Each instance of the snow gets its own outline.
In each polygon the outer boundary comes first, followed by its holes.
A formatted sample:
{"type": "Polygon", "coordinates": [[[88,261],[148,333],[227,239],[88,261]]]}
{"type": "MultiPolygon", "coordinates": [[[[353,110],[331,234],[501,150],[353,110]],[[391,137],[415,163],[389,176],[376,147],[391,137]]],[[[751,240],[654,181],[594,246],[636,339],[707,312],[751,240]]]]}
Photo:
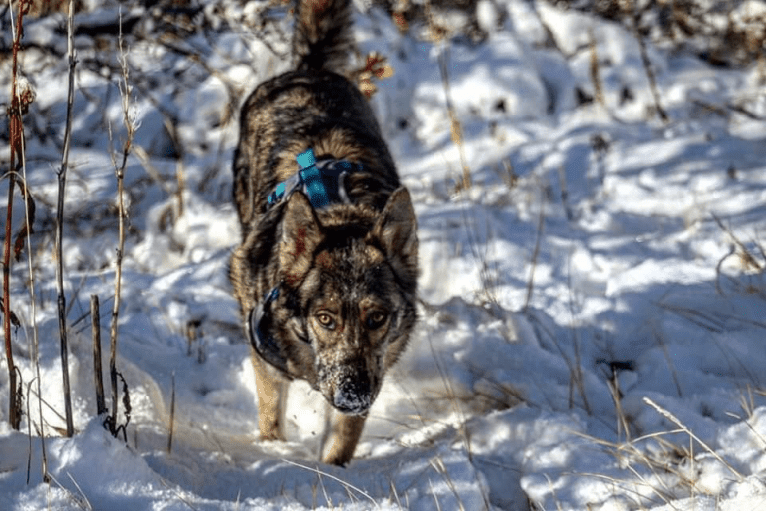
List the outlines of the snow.
{"type": "MultiPolygon", "coordinates": [[[[129,94],[138,130],[125,177],[130,213],[122,285],[117,366],[130,388],[131,418],[124,435],[113,439],[95,413],[89,295],[100,296],[104,365],[107,369],[117,238],[116,183],[110,149],[120,152],[125,133],[115,60],[96,69],[83,64],[79,73],[67,194],[64,251],[75,435],[64,437],[53,246],[57,180],[65,107],[66,63],[48,62],[34,46],[26,50],[21,65],[38,98],[27,117],[27,179],[38,208],[31,253],[35,272],[34,318],[25,259],[11,267],[11,307],[22,322],[11,339],[24,390],[25,415],[19,432],[8,426],[8,376],[5,358],[0,364],[0,509],[265,510],[345,509],[652,510],[738,511],[766,507],[766,351],[764,347],[766,188],[766,99],[762,66],[715,67],[686,51],[649,41],[649,55],[669,122],[659,120],[633,32],[620,25],[574,9],[562,10],[541,1],[480,0],[476,20],[488,37],[476,44],[459,37],[434,44],[403,33],[377,8],[355,15],[355,33],[363,51],[380,50],[394,69],[372,100],[419,218],[421,321],[404,357],[388,376],[352,462],[345,469],[316,462],[327,409],[320,396],[299,382],[289,389],[287,442],[259,441],[254,377],[236,303],[227,280],[228,258],[240,235],[231,200],[230,160],[237,135],[237,105],[258,81],[284,69],[287,61],[250,33],[247,23],[275,14],[256,1],[244,7],[226,0],[205,9],[215,37],[176,41],[204,56],[204,66],[179,57],[156,41],[135,42],[128,56],[135,81],[129,94]],[[472,188],[460,190],[461,155],[451,136],[439,58],[447,58],[451,103],[463,129],[463,150],[471,172],[472,188]],[[576,90],[595,96],[591,65],[595,41],[603,99],[579,104],[576,90]],[[39,332],[39,399],[31,338],[39,332]],[[172,393],[175,408],[171,449],[168,445],[172,393]],[[50,480],[43,481],[43,445],[50,480]]],[[[59,17],[25,20],[25,41],[63,48],[59,17]]],[[[765,12],[766,2],[749,0],[737,7],[737,21],[765,12]]],[[[113,49],[96,54],[92,37],[79,36],[83,61],[115,54],[113,49]]],[[[114,6],[78,16],[78,23],[114,21],[114,6]]],[[[289,22],[266,29],[277,53],[285,50],[278,31],[290,32],[289,22]]],[[[0,72],[0,90],[10,90],[9,65],[0,72]]],[[[22,201],[13,203],[18,230],[22,201]]]]}

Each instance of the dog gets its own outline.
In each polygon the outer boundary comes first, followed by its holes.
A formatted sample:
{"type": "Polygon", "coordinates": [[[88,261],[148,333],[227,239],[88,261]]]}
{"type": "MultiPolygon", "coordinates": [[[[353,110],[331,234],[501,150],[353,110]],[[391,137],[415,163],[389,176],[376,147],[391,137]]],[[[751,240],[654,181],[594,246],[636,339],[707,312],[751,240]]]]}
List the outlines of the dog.
{"type": "Polygon", "coordinates": [[[415,324],[418,265],[417,223],[409,192],[403,187],[372,109],[359,89],[350,80],[349,61],[353,49],[350,0],[299,0],[292,49],[295,59],[292,70],[260,84],[245,102],[241,110],[240,137],[233,160],[233,198],[240,221],[242,241],[231,255],[229,274],[250,342],[257,389],[260,436],[262,440],[284,440],[284,411],[287,386],[292,379],[304,379],[327,400],[332,409],[320,452],[321,461],[342,466],[351,461],[370,408],[380,391],[386,371],[401,357],[415,324]]]}

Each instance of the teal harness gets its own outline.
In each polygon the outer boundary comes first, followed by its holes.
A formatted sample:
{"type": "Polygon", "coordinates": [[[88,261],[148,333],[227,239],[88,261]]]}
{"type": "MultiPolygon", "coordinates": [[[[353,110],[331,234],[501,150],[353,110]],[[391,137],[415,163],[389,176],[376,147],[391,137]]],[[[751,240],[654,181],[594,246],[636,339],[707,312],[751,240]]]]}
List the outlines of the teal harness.
{"type": "MultiPolygon", "coordinates": [[[[268,195],[267,209],[286,203],[295,191],[301,191],[309,200],[314,209],[322,209],[333,203],[350,203],[345,184],[345,179],[350,173],[360,171],[363,165],[341,160],[322,160],[317,163],[313,150],[309,149],[296,157],[300,168],[297,173],[286,180],[278,184],[273,192],[268,195]]],[[[277,284],[266,296],[261,304],[250,312],[247,319],[247,329],[251,343],[256,350],[267,362],[287,373],[287,369],[280,353],[279,346],[270,331],[271,321],[271,305],[279,296],[280,284],[277,284]]]]}
{"type": "Polygon", "coordinates": [[[277,185],[275,189],[268,197],[267,208],[270,208],[289,198],[295,191],[300,190],[305,194],[314,209],[321,209],[333,203],[350,203],[345,187],[345,179],[348,174],[361,170],[362,165],[340,160],[322,160],[317,163],[313,150],[309,149],[296,157],[300,168],[297,173],[277,185]]]}

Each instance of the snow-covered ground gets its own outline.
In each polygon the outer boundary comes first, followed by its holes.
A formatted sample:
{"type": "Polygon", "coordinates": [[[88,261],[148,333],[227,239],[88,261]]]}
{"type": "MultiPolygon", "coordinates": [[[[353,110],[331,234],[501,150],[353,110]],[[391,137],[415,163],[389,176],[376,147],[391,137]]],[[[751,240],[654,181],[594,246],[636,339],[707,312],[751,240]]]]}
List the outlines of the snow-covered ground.
{"type": "MultiPolygon", "coordinates": [[[[115,39],[83,34],[75,40],[80,53],[64,243],[75,436],[65,439],[52,240],[66,98],[66,61],[50,62],[37,47],[65,48],[62,16],[26,20],[22,67],[37,96],[27,118],[27,180],[37,205],[36,232],[31,241],[36,318],[33,314],[26,254],[12,267],[11,306],[21,322],[12,339],[28,409],[19,432],[8,426],[8,376],[4,356],[0,378],[0,510],[300,510],[309,509],[766,510],[766,143],[766,73],[762,63],[716,68],[689,51],[649,42],[648,52],[667,122],[659,118],[635,36],[619,24],[535,0],[482,0],[477,21],[489,36],[476,45],[459,36],[446,45],[403,34],[379,9],[357,14],[355,31],[361,48],[387,55],[395,75],[380,82],[373,101],[418,214],[421,261],[421,320],[405,357],[393,371],[375,405],[354,460],[344,469],[315,462],[326,409],[320,397],[300,383],[290,389],[288,443],[259,442],[253,373],[226,274],[228,256],[240,235],[230,199],[230,158],[237,136],[237,102],[260,80],[285,68],[285,46],[271,30],[272,50],[244,28],[265,15],[261,3],[218,2],[191,21],[207,24],[207,35],[135,41],[129,46],[131,113],[138,127],[126,174],[130,217],[124,265],[117,365],[128,385],[132,411],[125,441],[111,437],[95,410],[88,297],[100,296],[102,337],[107,358],[117,242],[116,183],[111,153],[121,151],[124,137],[115,39]],[[451,133],[439,58],[444,61],[472,186],[461,191],[462,159],[451,133]],[[39,337],[40,406],[31,342],[36,327],[39,337]],[[172,448],[168,450],[172,388],[175,399],[172,448]],[[51,481],[43,483],[43,443],[51,481]],[[179,58],[180,49],[203,58],[179,58]]],[[[118,11],[108,5],[77,17],[78,26],[115,21],[118,11]]],[[[10,91],[10,60],[3,61],[0,90],[10,91]]],[[[742,2],[747,16],[765,12],[763,2],[742,2]]],[[[268,26],[289,32],[289,22],[268,26]]],[[[8,148],[0,156],[7,169],[8,148]]]]}

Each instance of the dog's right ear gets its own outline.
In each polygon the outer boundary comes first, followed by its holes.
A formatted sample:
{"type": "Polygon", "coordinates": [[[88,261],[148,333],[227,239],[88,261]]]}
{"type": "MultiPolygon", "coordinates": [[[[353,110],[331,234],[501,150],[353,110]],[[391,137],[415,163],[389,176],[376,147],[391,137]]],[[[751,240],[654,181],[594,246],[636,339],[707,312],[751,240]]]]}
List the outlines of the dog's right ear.
{"type": "Polygon", "coordinates": [[[280,272],[285,283],[291,287],[296,287],[303,279],[311,266],[314,251],[321,241],[323,236],[321,226],[309,201],[303,193],[297,191],[289,198],[285,208],[279,251],[280,272]]]}
{"type": "Polygon", "coordinates": [[[398,274],[406,281],[415,282],[417,278],[418,248],[417,231],[417,221],[409,193],[406,188],[400,187],[391,194],[376,224],[367,238],[377,238],[384,249],[388,259],[398,274]]]}

